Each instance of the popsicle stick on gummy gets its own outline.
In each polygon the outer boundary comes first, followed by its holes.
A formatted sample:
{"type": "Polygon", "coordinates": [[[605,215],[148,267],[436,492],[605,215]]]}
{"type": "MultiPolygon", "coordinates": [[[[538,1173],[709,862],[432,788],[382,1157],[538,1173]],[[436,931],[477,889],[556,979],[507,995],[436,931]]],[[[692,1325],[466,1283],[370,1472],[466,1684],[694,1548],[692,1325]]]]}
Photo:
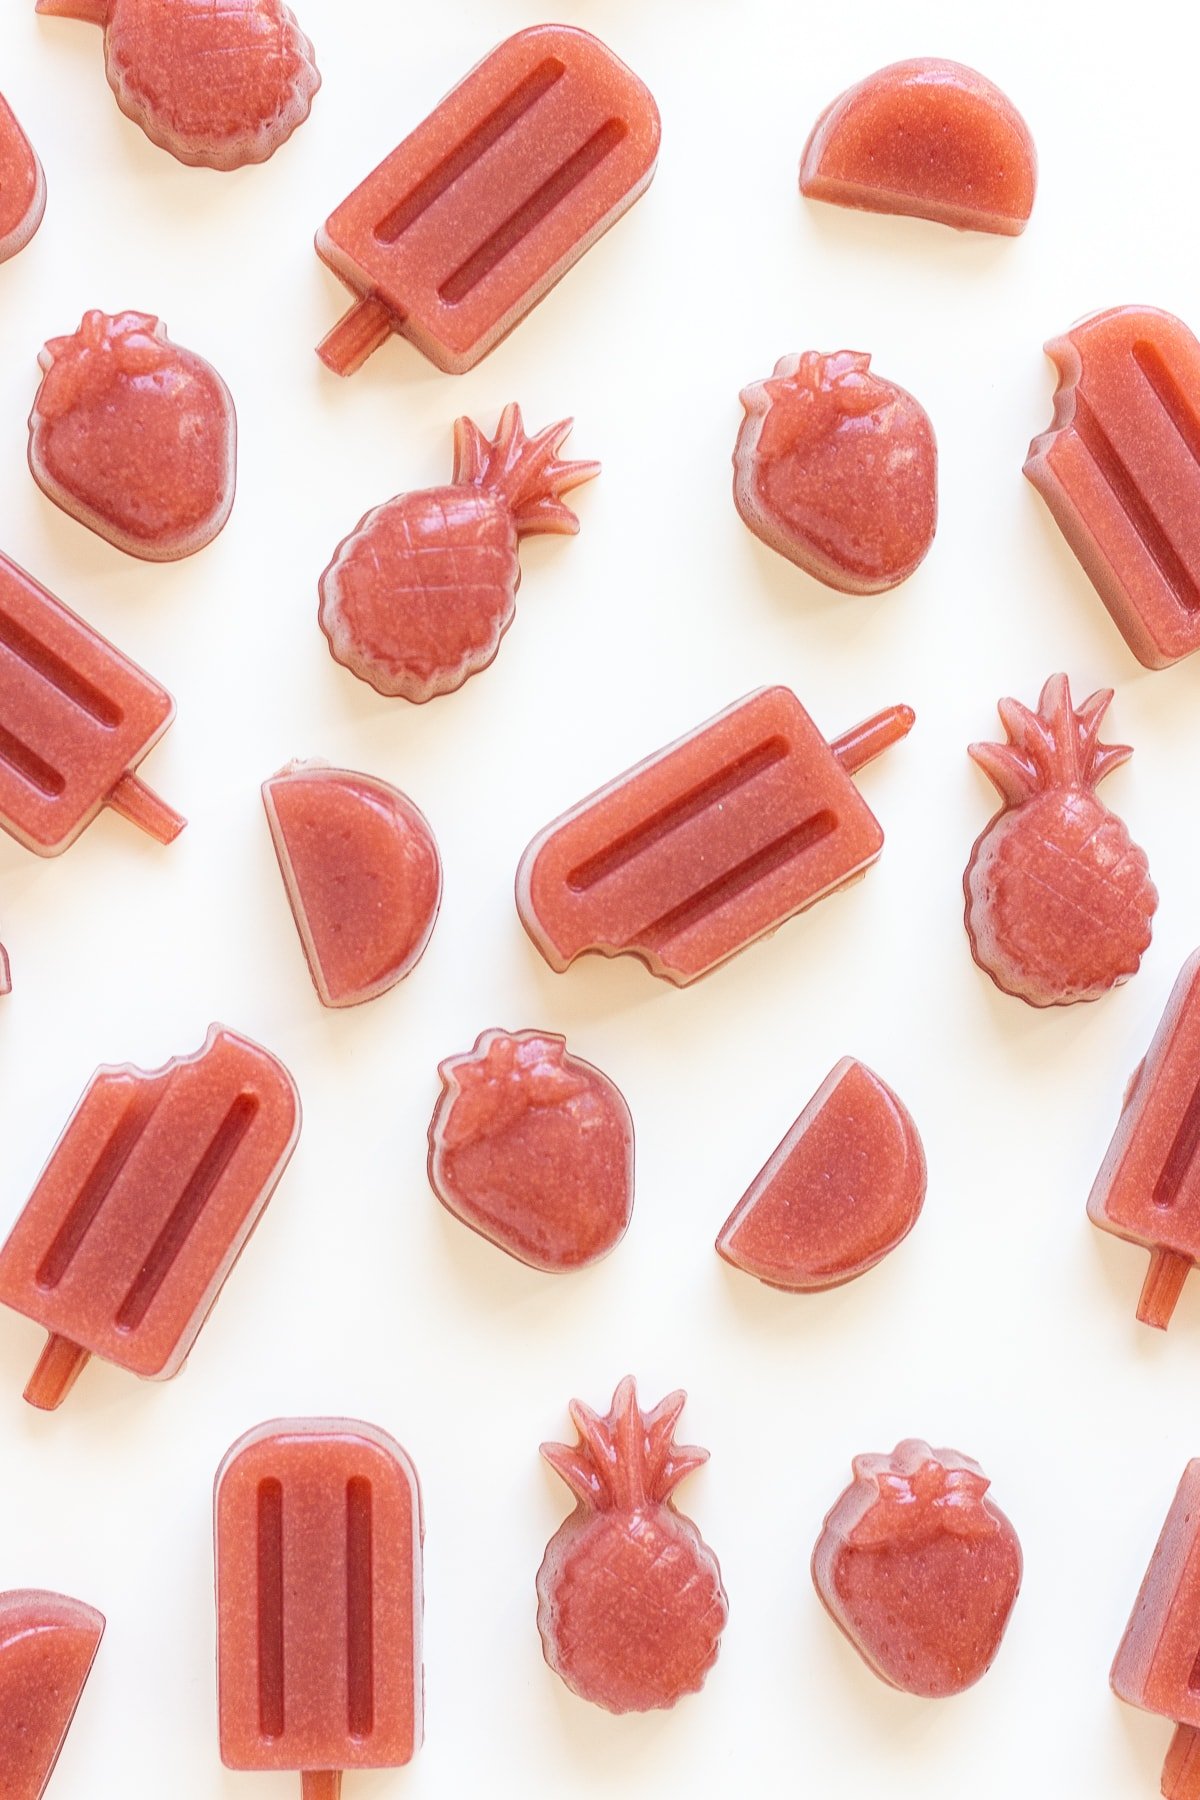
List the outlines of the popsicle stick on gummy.
{"type": "Polygon", "coordinates": [[[423,1736],[423,1522],[417,1473],[403,1448],[378,1427],[348,1419],[279,1419],[261,1425],[234,1443],[218,1471],[214,1492],[220,1746],[224,1765],[238,1770],[300,1771],[303,1800],[338,1800],[344,1771],[403,1766],[414,1757],[423,1736]]]}
{"type": "Polygon", "coordinates": [[[4,98],[0,94],[0,264],[16,255],[34,236],[43,218],[46,201],[46,184],[42,166],[28,139],[4,98]]]}
{"type": "Polygon", "coordinates": [[[585,951],[639,956],[651,973],[682,987],[702,976],[803,909],[863,875],[883,850],[883,833],[849,776],[908,734],[916,717],[908,706],[891,706],[829,744],[788,688],[762,688],[609,784],[545,828],[525,851],[516,878],[517,909],[528,934],[551,967],[560,972],[585,951]]]}
{"type": "Polygon", "coordinates": [[[51,1777],[89,1675],[105,1629],[104,1616],[85,1603],[54,1593],[37,1590],[16,1590],[0,1594],[0,1791],[6,1800],[40,1800],[51,1777]]]}
{"type": "Polygon", "coordinates": [[[660,137],[659,111],[644,84],[593,35],[566,25],[538,25],[516,33],[493,50],[331,215],[316,236],[317,253],[359,298],[319,346],[318,355],[333,372],[349,376],[394,332],[401,333],[441,369],[455,374],[469,369],[494,347],[646,189],[654,173],[660,137]]]}
{"type": "Polygon", "coordinates": [[[59,1406],[93,1354],[146,1379],[167,1379],[178,1373],[290,1158],[301,1127],[299,1099],[292,1079],[278,1059],[251,1042],[215,1024],[200,1051],[148,1073],[129,1065],[99,1068],[80,1100],[0,1254],[0,1301],[42,1325],[50,1336],[24,1395],[32,1405],[47,1411],[59,1406]]]}
{"type": "Polygon", "coordinates": [[[176,837],[186,822],[142,782],[134,769],[170,725],[176,709],[169,693],[0,552],[0,825],[35,854],[53,856],[66,849],[106,804],[165,844],[176,837]]]}

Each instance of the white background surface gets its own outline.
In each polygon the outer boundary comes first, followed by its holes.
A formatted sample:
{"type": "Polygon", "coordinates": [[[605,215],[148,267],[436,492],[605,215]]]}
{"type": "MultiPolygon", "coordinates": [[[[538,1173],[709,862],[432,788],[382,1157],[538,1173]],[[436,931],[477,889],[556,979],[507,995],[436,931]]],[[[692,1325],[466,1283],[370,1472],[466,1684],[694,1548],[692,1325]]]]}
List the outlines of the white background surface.
{"type": "Polygon", "coordinates": [[[100,33],[12,2],[0,23],[0,84],[45,161],[50,206],[34,244],[0,271],[0,544],[173,689],[179,718],[142,772],[191,822],[168,851],[107,814],[58,862],[0,841],[0,932],[11,951],[16,991],[0,1005],[0,1228],[7,1229],[95,1064],[193,1051],[217,1018],[276,1050],[298,1078],[306,1116],[296,1158],[179,1381],[156,1388],[94,1363],[58,1416],[38,1416],[19,1397],[42,1335],[19,1316],[0,1313],[0,1586],[52,1586],[101,1606],[110,1629],[51,1790],[57,1800],[295,1796],[295,1778],[223,1772],[216,1739],[209,1487],[219,1458],[240,1431],[274,1414],[346,1412],[393,1430],[420,1468],[426,1507],[428,1743],[408,1771],[348,1777],[346,1797],[780,1793],[862,1796],[1154,1795],[1170,1728],[1114,1701],[1106,1672],[1184,1460],[1199,1448],[1200,1278],[1163,1339],[1133,1321],[1144,1257],[1089,1227],[1083,1209],[1129,1074],[1200,931],[1200,849],[1194,824],[1200,664],[1141,672],[1019,470],[1028,439],[1048,422],[1053,381],[1040,344],[1087,310],[1137,300],[1197,318],[1195,82],[1176,7],[1100,8],[858,0],[828,9],[775,0],[564,0],[554,16],[595,29],[656,91],[665,121],[661,172],[646,198],[502,347],[466,378],[441,376],[396,339],[347,384],[325,374],[311,350],[347,299],[310,250],[321,218],[496,40],[543,15],[514,0],[303,0],[325,82],[309,121],[268,165],[227,176],[179,167],[118,113],[103,77],[100,33]],[[831,735],[891,700],[916,706],[916,731],[861,781],[889,839],[872,875],[690,991],[673,991],[627,959],[549,973],[516,921],[511,876],[529,836],[564,806],[757,684],[787,681],[831,735]],[[669,1714],[615,1720],[574,1700],[541,1663],[532,1578],[569,1499],[536,1455],[575,1393],[600,1406],[629,1369],[649,1402],[686,1385],[685,1435],[713,1453],[680,1496],[723,1562],[731,1624],[706,1690],[669,1714]],[[997,993],[971,962],[962,926],[961,870],[994,796],[964,755],[1007,692],[1029,701],[1060,666],[1078,693],[1115,684],[1110,735],[1137,747],[1103,792],[1146,848],[1163,899],[1141,974],[1101,1004],[1040,1015],[997,993]],[[493,669],[424,709],[381,698],[332,662],[316,624],[316,577],[368,505],[449,477],[451,420],[466,410],[488,428],[515,397],[533,426],[573,411],[575,453],[603,459],[602,478],[578,495],[581,537],[528,543],[517,619],[493,669]],[[36,490],[23,460],[37,349],[92,307],[149,309],[224,373],[240,412],[239,497],[224,535],[183,565],[138,565],[57,512],[36,490]],[[886,1690],[833,1630],[808,1582],[809,1550],[855,1454],[910,1433],[980,1458],[1025,1544],[1027,1581],[995,1669],[964,1698],[929,1704],[886,1690]],[[623,1087],[638,1127],[638,1197],[630,1234],[605,1264],[568,1278],[530,1273],[460,1227],[432,1199],[423,1165],[438,1062],[492,1025],[556,1028],[623,1087]],[[792,350],[862,347],[928,406],[941,444],[941,521],[932,554],[909,584],[875,601],[830,594],[754,541],[728,494],[740,388],[792,350]],[[428,813],[445,859],[445,906],[424,962],[390,996],[347,1014],[323,1012],[311,988],[266,833],[257,784],[293,755],[317,755],[394,780],[428,813]],[[959,57],[994,77],[1027,116],[1041,152],[1041,189],[1026,237],[1009,242],[801,203],[794,176],[807,128],[833,94],[880,64],[921,52],[959,57]],[[776,1296],[717,1261],[711,1239],[745,1186],[836,1058],[850,1052],[880,1070],[915,1112],[931,1167],[926,1213],[906,1245],[863,1280],[823,1297],[776,1296]]]}

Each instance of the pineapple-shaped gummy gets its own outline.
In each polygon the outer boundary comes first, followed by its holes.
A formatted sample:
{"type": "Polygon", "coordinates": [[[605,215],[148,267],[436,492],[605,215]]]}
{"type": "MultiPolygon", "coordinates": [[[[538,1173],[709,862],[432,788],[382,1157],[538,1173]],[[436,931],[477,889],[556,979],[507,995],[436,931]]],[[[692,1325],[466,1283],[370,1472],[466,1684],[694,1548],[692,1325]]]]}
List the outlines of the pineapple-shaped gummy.
{"type": "Polygon", "coordinates": [[[1133,754],[1128,746],[1100,744],[1097,734],[1113,690],[1099,690],[1075,711],[1066,676],[1059,673],[1045,683],[1036,714],[1010,698],[998,707],[1009,744],[972,744],[969,753],[998,789],[1005,803],[976,842],[965,873],[966,927],[975,959],[1001,989],[1038,1007],[1094,1000],[1135,973],[1151,938],[1151,922],[1158,900],[1144,852],[1132,842],[1125,824],[1095,796],[1098,782],[1133,754]]]}
{"type": "Polygon", "coordinates": [[[368,513],[338,548],[321,578],[319,619],[334,658],[381,693],[420,703],[455,690],[471,675],[490,664],[513,617],[520,576],[518,542],[535,533],[575,534],[580,524],[560,496],[596,475],[599,464],[557,460],[573,421],[560,421],[532,437],[525,436],[519,407],[510,404],[502,414],[495,439],[489,441],[471,420],[460,417],[454,428],[455,464],[452,485],[398,496],[368,513]]]}
{"type": "Polygon", "coordinates": [[[311,44],[282,0],[37,0],[37,12],[82,20],[103,27],[106,74],[121,110],[155,143],[182,162],[226,171],[267,160],[307,117],[320,82],[311,44]]]}
{"type": "Polygon", "coordinates": [[[729,1610],[716,1559],[690,1520],[677,1512],[669,1499],[681,1479],[708,1460],[706,1450],[674,1444],[673,1433],[687,1396],[676,1391],[646,1414],[638,1406],[634,1378],[621,1381],[606,1418],[575,1400],[569,1409],[580,1438],[576,1447],[544,1443],[541,1454],[570,1487],[578,1505],[549,1543],[537,1578],[538,1620],[546,1661],[577,1695],[616,1713],[671,1707],[683,1694],[699,1690],[716,1657],[729,1610]]]}

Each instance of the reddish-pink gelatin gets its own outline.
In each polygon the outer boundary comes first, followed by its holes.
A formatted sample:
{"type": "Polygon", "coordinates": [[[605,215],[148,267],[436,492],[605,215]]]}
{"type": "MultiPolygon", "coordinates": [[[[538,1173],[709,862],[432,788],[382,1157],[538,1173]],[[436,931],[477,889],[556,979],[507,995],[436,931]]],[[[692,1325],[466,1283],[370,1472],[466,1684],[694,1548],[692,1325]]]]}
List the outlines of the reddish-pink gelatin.
{"type": "Polygon", "coordinates": [[[1021,1548],[1012,1524],[987,1496],[990,1481],[976,1463],[954,1450],[935,1450],[921,1440],[904,1440],[891,1455],[860,1455],[853,1459],[854,1479],[827,1515],[811,1561],[815,1589],[833,1619],[875,1673],[892,1686],[929,1699],[957,1694],[978,1681],[994,1661],[1018,1593],[1022,1571],[1021,1548]]]}
{"type": "Polygon", "coordinates": [[[60,1406],[90,1356],[96,1355],[145,1379],[168,1379],[179,1372],[292,1154],[300,1130],[300,1103],[293,1081],[277,1058],[222,1026],[212,1026],[201,1050],[150,1073],[129,1065],[99,1068],[87,1087],[0,1252],[0,1301],[35,1321],[50,1335],[24,1396],[45,1411],[60,1406]]]}
{"type": "Polygon", "coordinates": [[[1022,116],[995,85],[973,69],[944,59],[919,58],[886,66],[844,92],[827,107],[812,131],[801,159],[800,188],[807,197],[859,209],[918,216],[955,227],[1008,235],[1021,234],[1030,216],[1036,190],[1037,167],[1034,143],[1022,116]]]}
{"type": "Polygon", "coordinates": [[[336,209],[316,236],[317,253],[359,298],[319,347],[320,358],[338,374],[349,375],[394,332],[402,333],[441,369],[458,374],[470,368],[494,347],[643,193],[653,177],[660,138],[659,111],[644,84],[595,37],[575,27],[541,23],[518,32],[494,49],[336,209]]]}
{"type": "Polygon", "coordinates": [[[862,1063],[846,1057],[834,1067],[731,1214],[716,1241],[717,1251],[727,1262],[771,1286],[794,1291],[811,1291],[837,1286],[867,1271],[899,1244],[917,1221],[926,1192],[926,1166],[922,1144],[910,1115],[893,1091],[862,1063]]]}
{"type": "Polygon", "coordinates": [[[932,425],[922,405],[904,389],[870,372],[870,356],[853,350],[824,355],[813,351],[780,359],[771,378],[748,387],[741,396],[746,415],[734,451],[734,499],[743,521],[762,541],[824,584],[848,593],[875,594],[896,586],[914,572],[931,547],[937,522],[937,447],[932,425]]]}
{"type": "Polygon", "coordinates": [[[0,1593],[0,1791],[6,1800],[40,1800],[54,1770],[105,1630],[105,1617],[84,1602],[41,1590],[17,1590],[0,1593]]]}
{"type": "Polygon", "coordinates": [[[674,1443],[674,1432],[687,1396],[680,1390],[648,1412],[640,1410],[632,1376],[620,1382],[607,1417],[574,1400],[569,1411],[579,1436],[577,1445],[542,1444],[541,1454],[575,1495],[576,1507],[549,1543],[537,1578],[538,1626],[547,1663],[577,1696],[618,1714],[673,1706],[681,1696],[699,1690],[717,1656],[729,1609],[717,1560],[691,1520],[677,1511],[671,1498],[678,1483],[708,1459],[706,1450],[674,1443]]]}
{"type": "Polygon", "coordinates": [[[343,1771],[401,1767],[414,1757],[423,1735],[422,1589],[422,1511],[417,1473],[403,1448],[379,1427],[348,1419],[275,1419],[247,1433],[228,1451],[215,1480],[215,1531],[219,1725],[222,1761],[233,1770],[300,1771],[303,1800],[339,1800],[343,1771]]]}
{"type": "Polygon", "coordinates": [[[312,762],[293,762],[262,785],[263,800],[283,880],[316,991],[325,1006],[342,1007],[363,1003],[390,989],[416,966],[431,936],[442,895],[442,867],[436,843],[425,816],[404,794],[380,779],[312,762]]]}
{"type": "Polygon", "coordinates": [[[43,218],[46,201],[46,184],[42,166],[30,142],[5,99],[0,94],[0,263],[16,255],[34,236],[43,218]]]}
{"type": "Polygon", "coordinates": [[[233,504],[236,475],[236,417],[230,392],[216,370],[199,356],[171,342],[160,319],[133,311],[110,316],[91,310],[73,335],[50,340],[38,356],[43,375],[29,420],[28,466],[42,491],[67,514],[125,552],[142,560],[171,561],[191,555],[212,541],[224,527],[233,504]]]}
{"type": "Polygon", "coordinates": [[[628,1108],[618,1089],[599,1069],[568,1052],[563,1036],[532,1030],[511,1033],[494,1028],[481,1034],[471,1052],[445,1060],[438,1066],[444,1088],[429,1128],[428,1178],[439,1199],[462,1222],[522,1262],[550,1273],[581,1267],[606,1255],[623,1237],[631,1215],[634,1191],[634,1130],[628,1108]]]}
{"type": "Polygon", "coordinates": [[[0,943],[0,996],[4,996],[11,992],[11,972],[8,954],[4,946],[0,943]]]}

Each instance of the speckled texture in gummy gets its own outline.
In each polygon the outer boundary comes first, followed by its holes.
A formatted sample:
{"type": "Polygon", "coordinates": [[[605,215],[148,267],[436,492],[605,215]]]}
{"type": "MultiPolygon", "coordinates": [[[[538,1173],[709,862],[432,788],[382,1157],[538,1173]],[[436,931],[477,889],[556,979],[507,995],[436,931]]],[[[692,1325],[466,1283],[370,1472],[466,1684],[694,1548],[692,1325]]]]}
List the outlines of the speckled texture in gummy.
{"type": "Polygon", "coordinates": [[[0,264],[14,256],[29,243],[41,223],[46,203],[46,184],[42,166],[30,142],[4,98],[0,94],[0,264]]]}
{"type": "Polygon", "coordinates": [[[106,1624],[102,1614],[84,1603],[55,1593],[36,1590],[14,1590],[0,1594],[0,1791],[6,1800],[40,1800],[50,1779],[94,1661],[106,1624]]]}

